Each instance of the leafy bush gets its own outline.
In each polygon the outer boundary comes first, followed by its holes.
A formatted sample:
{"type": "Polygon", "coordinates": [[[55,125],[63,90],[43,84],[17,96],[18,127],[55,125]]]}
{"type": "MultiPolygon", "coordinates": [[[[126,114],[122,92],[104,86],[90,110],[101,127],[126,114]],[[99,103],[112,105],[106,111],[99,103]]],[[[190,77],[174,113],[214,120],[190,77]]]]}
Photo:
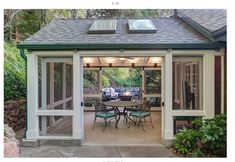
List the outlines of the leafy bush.
{"type": "Polygon", "coordinates": [[[197,140],[198,132],[196,130],[183,128],[180,132],[176,134],[175,147],[180,153],[184,154],[188,154],[188,153],[193,151],[195,148],[195,144],[197,140]]]}
{"type": "Polygon", "coordinates": [[[174,148],[180,153],[186,156],[202,157],[205,156],[213,156],[226,157],[227,135],[226,114],[219,114],[221,115],[217,115],[212,119],[196,119],[192,122],[194,125],[194,129],[188,129],[184,128],[181,130],[176,134],[176,138],[174,142],[174,148]]]}
{"type": "Polygon", "coordinates": [[[5,101],[12,100],[16,100],[25,98],[26,90],[26,85],[25,66],[25,62],[21,57],[19,51],[16,47],[14,43],[12,44],[13,43],[4,42],[4,99],[5,101]]]}
{"type": "Polygon", "coordinates": [[[206,119],[202,124],[202,125],[199,130],[199,134],[200,140],[204,147],[207,151],[208,152],[214,155],[222,156],[226,156],[226,151],[227,135],[226,116],[227,115],[222,114],[221,115],[217,115],[212,119],[206,119]]]}

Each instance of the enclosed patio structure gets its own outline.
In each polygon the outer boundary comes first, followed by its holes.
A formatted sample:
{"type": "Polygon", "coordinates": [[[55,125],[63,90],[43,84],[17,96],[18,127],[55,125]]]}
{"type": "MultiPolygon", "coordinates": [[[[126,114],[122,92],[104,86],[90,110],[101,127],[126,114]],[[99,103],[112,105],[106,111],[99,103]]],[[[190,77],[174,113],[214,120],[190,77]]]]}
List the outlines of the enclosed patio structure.
{"type": "MultiPolygon", "coordinates": [[[[215,93],[216,89],[215,80],[216,73],[215,68],[216,57],[220,57],[221,65],[221,76],[223,76],[223,60],[225,52],[225,42],[220,40],[212,40],[197,30],[199,23],[196,25],[186,19],[179,11],[178,15],[167,18],[129,19],[96,19],[66,20],[62,19],[54,20],[35,34],[18,45],[21,50],[21,54],[25,55],[25,49],[27,49],[27,125],[26,136],[24,142],[30,145],[38,144],[38,141],[47,140],[71,141],[79,145],[83,143],[84,139],[84,97],[101,97],[101,78],[97,83],[97,87],[94,92],[84,94],[83,75],[85,70],[92,70],[97,72],[98,77],[102,76],[102,69],[107,68],[120,67],[135,68],[139,67],[142,71],[142,88],[141,95],[154,101],[157,105],[152,109],[160,112],[161,120],[159,129],[161,129],[161,143],[168,145],[173,140],[175,135],[183,126],[188,127],[192,127],[191,121],[195,118],[199,117],[206,118],[212,118],[215,114],[215,93]],[[64,129],[70,129],[67,134],[55,134],[51,133],[47,126],[53,126],[56,122],[60,122],[62,118],[71,121],[71,125],[64,129]],[[161,75],[158,81],[159,88],[151,88],[152,84],[148,77],[149,73],[161,75]]],[[[221,97],[221,112],[224,111],[223,97],[221,97]]],[[[224,91],[223,79],[220,88],[224,91]]]]}

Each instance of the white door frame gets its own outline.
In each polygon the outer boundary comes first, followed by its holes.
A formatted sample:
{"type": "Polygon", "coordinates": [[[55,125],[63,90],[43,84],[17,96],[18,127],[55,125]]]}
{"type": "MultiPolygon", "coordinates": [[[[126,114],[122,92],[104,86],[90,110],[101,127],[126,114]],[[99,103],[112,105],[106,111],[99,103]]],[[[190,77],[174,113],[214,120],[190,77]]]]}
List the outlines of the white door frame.
{"type": "MultiPolygon", "coordinates": [[[[173,116],[183,115],[187,116],[194,115],[200,115],[206,118],[212,118],[214,115],[214,56],[218,54],[218,51],[212,50],[149,50],[151,51],[143,50],[124,51],[114,50],[109,51],[33,51],[28,55],[27,62],[27,105],[28,119],[27,126],[26,139],[31,140],[35,140],[39,139],[38,117],[37,113],[40,113],[36,110],[38,110],[38,56],[51,57],[56,57],[60,56],[67,57],[73,57],[73,102],[74,108],[72,112],[71,116],[73,116],[73,132],[72,139],[84,139],[84,134],[83,105],[81,105],[83,102],[83,64],[82,57],[85,56],[93,57],[102,56],[148,56],[163,57],[163,71],[162,76],[164,76],[163,87],[166,90],[162,91],[164,106],[164,111],[162,115],[166,118],[161,120],[165,121],[162,123],[163,135],[164,140],[173,140],[173,116]],[[182,111],[172,110],[172,56],[203,56],[203,111],[197,111],[191,110],[187,111],[183,110],[182,111]]],[[[71,114],[71,110],[60,110],[63,111],[68,111],[67,114],[71,114]]],[[[51,114],[56,114],[55,109],[51,114]]]]}

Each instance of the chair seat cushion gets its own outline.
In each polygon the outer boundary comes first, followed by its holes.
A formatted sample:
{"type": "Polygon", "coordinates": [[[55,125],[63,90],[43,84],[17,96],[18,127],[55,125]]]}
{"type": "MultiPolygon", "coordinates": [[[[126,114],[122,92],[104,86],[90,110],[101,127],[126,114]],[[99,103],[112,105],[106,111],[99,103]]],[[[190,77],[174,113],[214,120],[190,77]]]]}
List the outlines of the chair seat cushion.
{"type": "Polygon", "coordinates": [[[134,111],[130,113],[130,116],[139,117],[140,118],[149,116],[151,114],[148,112],[138,111],[134,111]]]}
{"type": "Polygon", "coordinates": [[[97,112],[96,115],[97,117],[106,118],[110,118],[116,116],[116,114],[111,112],[97,112]]]}

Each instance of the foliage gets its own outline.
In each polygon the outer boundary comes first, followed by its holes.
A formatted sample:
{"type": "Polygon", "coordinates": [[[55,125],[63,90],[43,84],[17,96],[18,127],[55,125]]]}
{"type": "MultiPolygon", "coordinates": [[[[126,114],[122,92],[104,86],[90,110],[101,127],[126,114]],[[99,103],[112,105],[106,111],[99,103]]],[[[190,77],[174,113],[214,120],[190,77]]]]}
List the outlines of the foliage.
{"type": "Polygon", "coordinates": [[[217,115],[212,119],[197,119],[193,121],[193,123],[196,127],[193,129],[188,129],[184,128],[177,133],[176,135],[176,139],[174,142],[174,146],[175,148],[178,152],[187,156],[194,156],[198,157],[207,156],[217,156],[224,157],[226,156],[227,134],[226,115],[224,114],[219,114],[221,115],[217,115]]]}
{"type": "Polygon", "coordinates": [[[200,140],[206,150],[215,155],[226,156],[226,152],[227,134],[226,119],[226,115],[222,114],[220,115],[216,115],[215,118],[211,119],[205,119],[200,129],[199,130],[199,134],[200,140]]]}
{"type": "Polygon", "coordinates": [[[84,80],[83,82],[84,88],[93,87],[97,87],[99,83],[98,81],[99,79],[99,71],[89,70],[84,70],[84,80]]]}
{"type": "Polygon", "coordinates": [[[17,16],[17,20],[13,25],[14,27],[18,29],[19,32],[23,34],[26,38],[28,37],[39,30],[40,29],[42,24],[41,17],[41,12],[38,11],[40,10],[24,10],[20,12],[19,12],[17,16]]]}
{"type": "MultiPolygon", "coordinates": [[[[105,77],[101,79],[109,78],[109,84],[106,83],[106,85],[103,84],[102,86],[105,87],[108,85],[113,87],[117,87],[121,86],[124,87],[128,87],[132,86],[139,87],[141,86],[141,69],[139,68],[134,69],[130,68],[106,68],[108,69],[103,69],[103,74],[105,77]]],[[[105,83],[105,81],[102,81],[102,83],[105,83]]]]}
{"type": "Polygon", "coordinates": [[[10,100],[15,100],[22,99],[25,97],[26,93],[26,85],[25,66],[25,62],[21,57],[19,51],[15,46],[15,44],[4,42],[4,99],[5,101],[10,100]]]}
{"type": "Polygon", "coordinates": [[[188,153],[193,151],[195,148],[195,144],[197,141],[198,132],[196,130],[183,128],[183,129],[179,131],[180,132],[176,134],[175,147],[180,153],[184,154],[188,154],[188,153]]]}
{"type": "Polygon", "coordinates": [[[102,86],[105,88],[110,87],[110,80],[107,76],[103,75],[102,76],[102,86]]]}

